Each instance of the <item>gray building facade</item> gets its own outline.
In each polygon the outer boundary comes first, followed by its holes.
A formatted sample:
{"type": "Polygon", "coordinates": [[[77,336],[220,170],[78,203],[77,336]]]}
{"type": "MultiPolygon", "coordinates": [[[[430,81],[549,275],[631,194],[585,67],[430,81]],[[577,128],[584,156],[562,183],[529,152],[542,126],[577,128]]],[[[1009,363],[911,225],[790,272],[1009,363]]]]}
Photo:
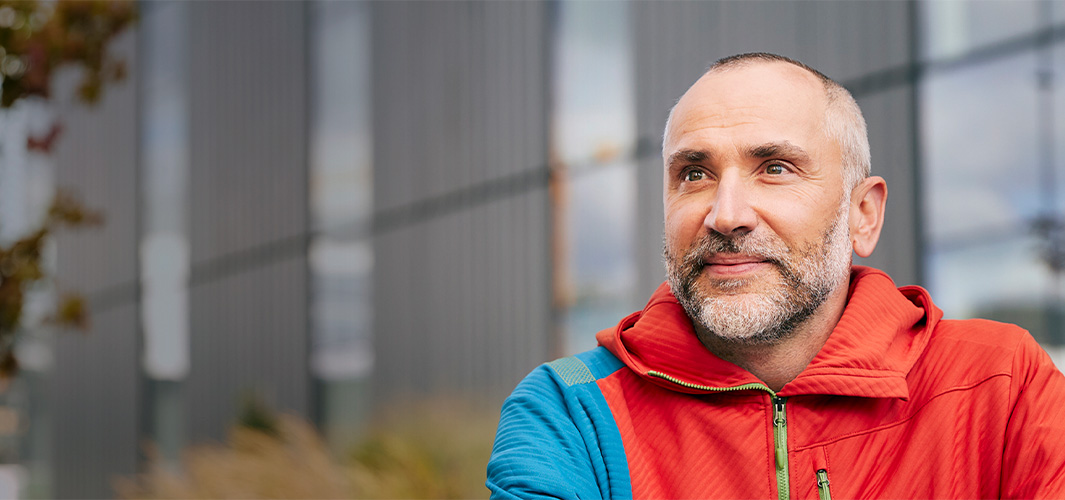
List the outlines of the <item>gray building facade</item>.
{"type": "MultiPolygon", "coordinates": [[[[924,144],[928,114],[938,110],[922,96],[939,75],[1045,49],[1057,51],[1052,68],[1065,69],[1065,8],[1055,1],[1046,25],[1023,20],[997,38],[953,39],[949,53],[928,41],[942,21],[976,24],[985,7],[961,7],[944,14],[935,2],[902,1],[636,2],[163,2],[145,2],[141,21],[113,47],[131,62],[131,79],[110,88],[97,107],[64,106],[58,110],[67,128],[55,156],[57,185],[72,187],[107,219],[104,226],[58,237],[57,281],[89,297],[92,331],[57,336],[48,382],[47,495],[59,498],[111,497],[113,477],[134,475],[148,464],[141,443],[155,441],[171,459],[186,444],[222,440],[249,393],[277,410],[305,416],[339,439],[332,429],[358,429],[368,415],[395,403],[448,396],[497,406],[526,372],[554,357],[593,347],[590,335],[621,317],[581,313],[599,292],[617,311],[638,308],[663,279],[661,133],[670,106],[714,59],[741,52],[768,51],[800,59],[852,89],[868,121],[874,174],[886,177],[890,191],[886,224],[875,255],[858,263],[883,268],[900,284],[935,284],[946,258],[934,252],[938,220],[926,205],[942,191],[928,191],[940,158],[924,144]],[[585,78],[587,88],[631,88],[617,107],[634,124],[611,153],[590,157],[581,168],[563,152],[557,131],[568,83],[560,60],[579,50],[591,62],[577,70],[596,75],[598,61],[626,60],[625,81],[585,78]],[[629,249],[618,261],[634,278],[617,289],[569,296],[581,274],[573,256],[587,249],[580,234],[567,239],[567,217],[585,218],[576,184],[612,171],[632,189],[603,194],[622,210],[611,223],[626,227],[612,247],[629,249]],[[159,212],[181,214],[164,232],[177,234],[175,274],[184,306],[173,313],[184,320],[165,369],[157,367],[149,278],[156,275],[147,242],[158,230],[159,212]],[[157,205],[154,163],[178,157],[173,205],[157,205]],[[172,151],[155,142],[155,122],[174,123],[172,151]],[[183,54],[173,65],[160,64],[160,43],[183,54]],[[596,12],[606,13],[619,23],[596,26],[596,12]],[[610,43],[593,43],[609,29],[610,43]]],[[[1025,257],[1028,267],[1040,270],[1037,257],[1025,257]]]]}

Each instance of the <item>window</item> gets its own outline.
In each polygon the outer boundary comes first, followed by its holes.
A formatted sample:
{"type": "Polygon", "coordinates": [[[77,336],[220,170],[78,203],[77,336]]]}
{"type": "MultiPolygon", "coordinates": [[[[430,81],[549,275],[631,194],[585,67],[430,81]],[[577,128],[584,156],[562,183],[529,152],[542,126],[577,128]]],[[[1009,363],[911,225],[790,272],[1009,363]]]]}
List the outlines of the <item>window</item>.
{"type": "Polygon", "coordinates": [[[370,107],[370,43],[369,4],[364,2],[325,2],[311,3],[312,61],[310,139],[310,197],[313,233],[309,258],[311,281],[310,307],[312,348],[311,368],[319,386],[320,422],[331,446],[340,451],[356,436],[368,406],[368,379],[373,367],[371,299],[373,255],[368,232],[372,203],[370,107]]]}
{"type": "Polygon", "coordinates": [[[1049,3],[1036,0],[987,0],[965,1],[933,0],[920,3],[923,47],[924,55],[929,58],[958,57],[975,48],[1020,36],[1030,36],[1037,28],[1037,22],[1049,3]]]}
{"type": "Polygon", "coordinates": [[[1065,123],[1065,102],[1061,87],[1065,66],[1062,44],[1049,48],[1033,35],[1061,19],[1061,2],[923,2],[922,9],[929,69],[920,83],[924,163],[928,284],[947,317],[982,317],[1014,323],[1026,328],[1054,355],[1065,342],[1065,310],[1063,306],[1062,265],[1065,261],[1065,175],[1062,166],[1065,150],[1061,126],[1065,123]],[[1026,45],[1003,42],[1028,38],[1026,45]],[[939,64],[942,57],[951,57],[951,64],[939,64]]]}
{"type": "Polygon", "coordinates": [[[553,135],[554,156],[565,164],[565,181],[561,187],[562,199],[554,208],[563,211],[565,260],[555,265],[564,265],[564,290],[561,299],[565,308],[566,353],[580,352],[595,347],[594,333],[615,323],[638,306],[633,296],[636,276],[635,259],[633,254],[635,189],[635,120],[632,64],[629,46],[630,28],[628,3],[574,2],[559,3],[555,79],[556,98],[553,135]]]}
{"type": "Polygon", "coordinates": [[[188,185],[188,133],[186,81],[187,7],[183,2],[152,2],[142,4],[142,22],[141,93],[141,159],[142,221],[140,251],[142,289],[141,314],[144,339],[143,366],[149,388],[148,402],[151,419],[148,433],[166,459],[177,462],[180,458],[184,427],[181,397],[181,382],[189,372],[189,327],[188,286],[190,259],[187,229],[188,185]]]}

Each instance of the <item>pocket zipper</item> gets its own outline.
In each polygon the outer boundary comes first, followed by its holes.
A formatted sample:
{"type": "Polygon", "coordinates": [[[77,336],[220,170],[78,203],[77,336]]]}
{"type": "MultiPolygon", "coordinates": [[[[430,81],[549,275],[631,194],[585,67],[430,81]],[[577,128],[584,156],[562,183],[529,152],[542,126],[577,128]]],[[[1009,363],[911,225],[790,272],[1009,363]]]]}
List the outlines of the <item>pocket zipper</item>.
{"type": "Polygon", "coordinates": [[[828,477],[826,469],[820,469],[816,471],[817,479],[817,484],[820,500],[831,500],[828,477]]]}

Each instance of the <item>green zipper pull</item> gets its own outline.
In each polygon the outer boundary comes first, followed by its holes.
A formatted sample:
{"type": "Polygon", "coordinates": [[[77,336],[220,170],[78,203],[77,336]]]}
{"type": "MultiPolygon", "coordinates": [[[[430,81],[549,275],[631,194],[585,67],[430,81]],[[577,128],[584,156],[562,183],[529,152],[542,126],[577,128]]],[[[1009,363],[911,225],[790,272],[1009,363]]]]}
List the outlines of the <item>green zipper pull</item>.
{"type": "Polygon", "coordinates": [[[775,447],[776,470],[778,491],[778,500],[789,500],[790,496],[790,488],[788,464],[787,432],[786,403],[787,398],[776,397],[775,394],[770,397],[773,405],[773,420],[775,447]]]}
{"type": "Polygon", "coordinates": [[[823,469],[816,470],[817,478],[817,483],[820,500],[831,500],[827,470],[823,469]]]}
{"type": "Polygon", "coordinates": [[[776,466],[778,470],[784,469],[787,464],[786,418],[785,405],[785,398],[772,397],[774,407],[775,449],[776,466]]]}

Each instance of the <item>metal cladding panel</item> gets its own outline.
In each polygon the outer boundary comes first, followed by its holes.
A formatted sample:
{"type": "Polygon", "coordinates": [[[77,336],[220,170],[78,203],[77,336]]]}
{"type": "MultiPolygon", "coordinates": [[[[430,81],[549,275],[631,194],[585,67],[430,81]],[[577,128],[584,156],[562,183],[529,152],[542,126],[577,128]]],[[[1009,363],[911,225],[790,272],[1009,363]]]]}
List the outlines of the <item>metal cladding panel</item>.
{"type": "Polygon", "coordinates": [[[873,174],[884,177],[889,189],[888,201],[884,227],[875,251],[869,258],[859,258],[854,262],[885,270],[899,286],[919,283],[921,258],[919,237],[921,229],[918,206],[920,194],[915,187],[914,147],[913,134],[908,133],[915,122],[914,107],[905,105],[913,100],[914,85],[905,85],[856,99],[868,121],[868,130],[870,142],[873,174]]]}
{"type": "Polygon", "coordinates": [[[550,355],[551,279],[547,177],[548,83],[548,4],[527,2],[379,2],[372,5],[374,128],[374,277],[375,389],[379,402],[431,394],[459,394],[497,399],[509,392],[520,378],[550,355]]]}
{"type": "Polygon", "coordinates": [[[795,57],[839,82],[844,83],[875,73],[894,69],[909,64],[915,28],[910,26],[910,10],[915,2],[886,1],[882,0],[862,2],[826,1],[813,0],[797,4],[800,28],[796,41],[795,57]]]}
{"type": "Polygon", "coordinates": [[[220,437],[236,417],[237,404],[244,389],[257,391],[277,408],[308,415],[311,384],[307,356],[308,334],[306,241],[308,213],[307,165],[306,4],[291,2],[201,2],[189,4],[189,106],[191,284],[190,289],[190,371],[184,386],[189,441],[220,437]]]}
{"type": "Polygon", "coordinates": [[[56,498],[113,498],[112,481],[117,477],[132,477],[137,471],[138,452],[141,442],[138,433],[138,383],[139,373],[137,341],[137,303],[130,302],[122,305],[92,312],[92,328],[87,332],[62,332],[57,338],[55,348],[55,372],[50,383],[50,404],[54,426],[52,441],[53,493],[56,498]]]}
{"type": "Polygon", "coordinates": [[[375,237],[374,312],[376,393],[380,401],[424,394],[463,394],[494,398],[506,394],[525,373],[549,356],[550,316],[550,255],[547,182],[547,23],[548,3],[437,2],[380,2],[372,5],[373,47],[375,237]]]}
{"type": "MultiPolygon", "coordinates": [[[[112,498],[111,478],[136,473],[138,442],[139,366],[137,268],[138,264],[137,215],[137,129],[135,85],[129,81],[106,88],[100,102],[90,107],[74,102],[56,111],[65,128],[55,150],[56,184],[73,190],[86,206],[103,214],[104,225],[57,233],[57,279],[59,291],[75,290],[88,300],[91,326],[88,332],[64,331],[57,336],[49,385],[52,430],[53,494],[59,498],[112,498]]],[[[135,36],[131,31],[118,38],[111,48],[131,66],[130,74],[136,74],[135,36]]],[[[60,89],[73,82],[63,81],[60,89]]]]}
{"type": "Polygon", "coordinates": [[[299,2],[196,2],[189,4],[189,104],[191,255],[193,267],[204,261],[246,251],[254,247],[301,235],[306,231],[308,204],[307,174],[306,5],[299,2]]]}
{"type": "Polygon", "coordinates": [[[462,394],[496,399],[505,395],[526,373],[549,356],[548,333],[551,329],[549,296],[550,276],[546,240],[546,190],[540,189],[468,210],[438,217],[384,234],[375,239],[375,376],[379,399],[386,400],[429,394],[462,394]]]}
{"type": "MultiPolygon", "coordinates": [[[[93,298],[120,290],[128,291],[137,281],[138,246],[137,223],[137,125],[135,84],[127,81],[105,89],[100,102],[90,105],[75,101],[55,111],[65,130],[57,141],[54,153],[57,187],[69,190],[89,209],[100,213],[104,219],[102,225],[57,232],[58,253],[57,270],[61,289],[74,289],[93,298]]],[[[130,31],[116,41],[112,49],[130,65],[130,74],[135,74],[135,38],[130,31]]],[[[121,300],[135,300],[135,293],[126,293],[121,300]]],[[[66,80],[59,83],[64,86],[77,82],[66,80]]]]}
{"type": "Polygon", "coordinates": [[[375,169],[374,182],[375,208],[379,211],[405,207],[431,198],[445,196],[476,184],[520,174],[531,168],[544,168],[547,163],[547,116],[549,109],[547,90],[547,4],[530,2],[377,2],[372,4],[373,86],[373,112],[375,169]]]}
{"type": "Polygon", "coordinates": [[[276,410],[303,415],[309,412],[305,295],[307,287],[304,259],[293,258],[193,286],[190,290],[191,369],[184,388],[186,421],[190,442],[224,439],[227,428],[235,422],[243,397],[254,395],[276,410]]]}
{"type": "Polygon", "coordinates": [[[664,279],[661,251],[663,225],[661,135],[670,107],[715,59],[743,52],[768,51],[801,60],[852,89],[861,104],[869,103],[883,114],[867,108],[864,113],[869,124],[874,173],[891,180],[888,217],[896,220],[886,226],[880,242],[889,241],[891,257],[871,260],[905,284],[918,280],[918,260],[915,193],[895,194],[914,189],[917,166],[905,157],[912,148],[912,122],[906,120],[913,110],[911,73],[907,72],[914,30],[910,22],[911,2],[878,1],[862,2],[810,2],[642,2],[633,4],[634,57],[637,123],[640,142],[640,168],[637,174],[636,250],[638,273],[637,291],[649,295],[664,279]],[[876,154],[892,157],[886,162],[876,154]]]}

